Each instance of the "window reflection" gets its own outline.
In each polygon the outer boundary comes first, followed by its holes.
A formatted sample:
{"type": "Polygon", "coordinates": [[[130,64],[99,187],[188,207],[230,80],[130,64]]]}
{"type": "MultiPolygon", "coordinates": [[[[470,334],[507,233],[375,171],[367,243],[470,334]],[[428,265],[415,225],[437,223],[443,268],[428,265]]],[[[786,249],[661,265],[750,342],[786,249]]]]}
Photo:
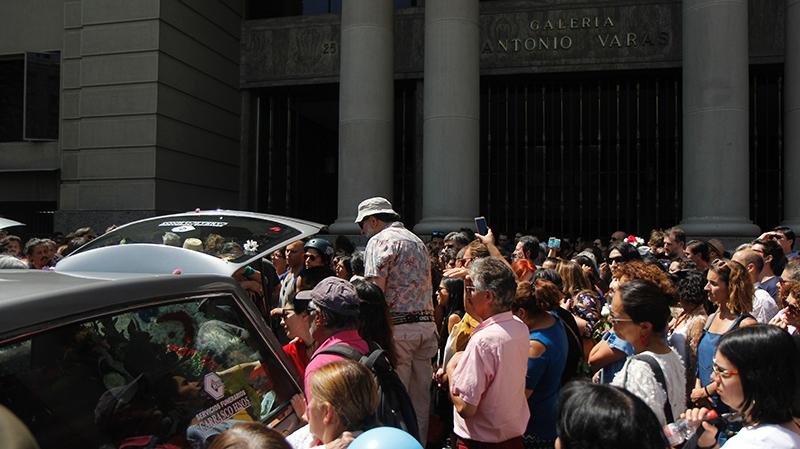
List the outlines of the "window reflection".
{"type": "MultiPolygon", "coordinates": [[[[273,0],[269,1],[257,0],[252,0],[248,2],[247,19],[258,19],[307,15],[337,14],[341,14],[342,4],[342,0],[273,0]]],[[[418,6],[418,0],[394,0],[395,9],[409,8],[418,6]]]]}

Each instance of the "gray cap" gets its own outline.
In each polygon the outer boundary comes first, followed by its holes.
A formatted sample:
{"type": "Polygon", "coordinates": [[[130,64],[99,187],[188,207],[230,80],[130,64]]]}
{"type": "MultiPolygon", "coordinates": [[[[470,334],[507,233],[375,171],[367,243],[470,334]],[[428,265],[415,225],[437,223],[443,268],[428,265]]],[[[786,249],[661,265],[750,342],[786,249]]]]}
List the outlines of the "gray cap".
{"type": "Polygon", "coordinates": [[[369,198],[361,202],[358,207],[358,214],[355,220],[355,223],[359,223],[369,216],[380,214],[391,214],[399,217],[399,214],[393,210],[391,203],[387,199],[380,197],[372,197],[374,198],[369,198]]]}
{"type": "Polygon", "coordinates": [[[347,281],[334,276],[330,276],[322,280],[311,290],[305,290],[297,293],[295,298],[301,300],[309,300],[318,308],[324,308],[336,314],[351,316],[355,316],[359,314],[359,308],[360,300],[355,289],[351,283],[347,281]]]}

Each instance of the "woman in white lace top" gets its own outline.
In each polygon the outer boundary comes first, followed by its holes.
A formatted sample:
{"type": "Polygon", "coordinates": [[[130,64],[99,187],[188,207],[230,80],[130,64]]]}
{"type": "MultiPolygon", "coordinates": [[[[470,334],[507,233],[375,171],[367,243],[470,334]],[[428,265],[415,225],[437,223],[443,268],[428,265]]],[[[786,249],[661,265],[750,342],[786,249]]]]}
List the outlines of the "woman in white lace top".
{"type": "Polygon", "coordinates": [[[611,307],[611,321],[616,334],[633,345],[637,355],[628,358],[624,367],[617,373],[612,384],[626,389],[644,401],[653,411],[662,425],[675,420],[686,409],[685,392],[685,371],[683,363],[679,355],[669,347],[666,341],[666,328],[671,316],[669,308],[674,299],[671,292],[667,292],[655,284],[645,280],[637,279],[623,284],[616,292],[611,307]]]}

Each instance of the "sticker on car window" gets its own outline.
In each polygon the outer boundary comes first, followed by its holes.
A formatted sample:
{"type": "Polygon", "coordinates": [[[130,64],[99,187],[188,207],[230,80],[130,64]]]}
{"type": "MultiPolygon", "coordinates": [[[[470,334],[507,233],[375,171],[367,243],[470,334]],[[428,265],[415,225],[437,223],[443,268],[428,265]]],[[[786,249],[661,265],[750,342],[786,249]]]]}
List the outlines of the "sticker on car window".
{"type": "Polygon", "coordinates": [[[220,377],[214,372],[210,372],[205,375],[203,384],[205,392],[209,395],[216,400],[220,400],[224,395],[225,391],[225,387],[224,383],[220,377]]]}
{"type": "Polygon", "coordinates": [[[250,407],[252,405],[246,391],[241,390],[206,409],[198,413],[194,418],[198,421],[198,425],[206,427],[212,427],[215,425],[227,420],[250,407]]]}
{"type": "Polygon", "coordinates": [[[227,226],[229,222],[203,221],[164,221],[157,226],[162,227],[179,227],[183,226],[204,227],[214,227],[219,228],[227,226]]]}

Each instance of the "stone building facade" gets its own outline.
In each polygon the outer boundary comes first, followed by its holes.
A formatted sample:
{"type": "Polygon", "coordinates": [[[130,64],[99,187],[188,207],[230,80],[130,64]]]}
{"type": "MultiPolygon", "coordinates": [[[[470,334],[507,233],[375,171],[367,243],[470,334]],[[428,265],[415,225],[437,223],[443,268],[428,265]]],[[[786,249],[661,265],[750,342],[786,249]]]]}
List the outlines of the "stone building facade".
{"type": "Polygon", "coordinates": [[[391,197],[408,223],[421,233],[470,226],[474,215],[486,215],[493,228],[510,231],[530,229],[561,235],[604,236],[617,228],[635,232],[681,223],[691,235],[745,236],[778,224],[800,225],[800,185],[790,182],[800,163],[800,0],[612,0],[510,1],[438,0],[249,1],[225,0],[33,0],[26,2],[2,1],[0,20],[0,87],[5,103],[0,120],[0,214],[32,223],[34,229],[67,231],[89,223],[99,228],[141,217],[196,208],[237,208],[292,215],[331,224],[332,233],[358,233],[352,221],[358,201],[373,194],[391,197]],[[52,93],[36,77],[52,83],[54,63],[60,76],[52,93]],[[55,100],[59,117],[46,113],[55,100]]]}

